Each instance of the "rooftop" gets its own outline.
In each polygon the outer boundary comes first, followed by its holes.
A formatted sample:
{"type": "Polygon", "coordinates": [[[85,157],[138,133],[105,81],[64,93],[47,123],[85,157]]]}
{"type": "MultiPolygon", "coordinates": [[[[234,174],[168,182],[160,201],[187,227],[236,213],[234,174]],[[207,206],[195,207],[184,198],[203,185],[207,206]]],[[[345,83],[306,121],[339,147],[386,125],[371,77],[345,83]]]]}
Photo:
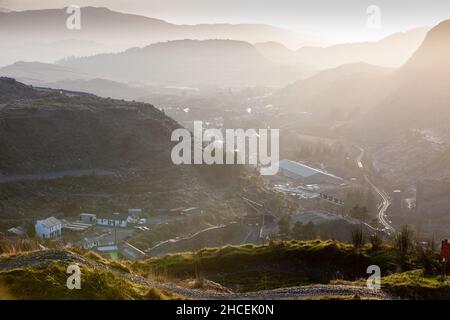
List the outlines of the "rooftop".
{"type": "Polygon", "coordinates": [[[98,218],[102,219],[117,220],[123,221],[128,219],[128,213],[103,213],[98,215],[98,218]]]}
{"type": "Polygon", "coordinates": [[[289,160],[284,159],[284,160],[279,161],[279,168],[286,170],[303,177],[305,178],[318,174],[324,175],[337,180],[343,180],[343,178],[334,175],[321,170],[317,169],[311,167],[295,161],[289,160]]]}
{"type": "Polygon", "coordinates": [[[61,221],[59,220],[54,217],[49,217],[49,218],[42,220],[40,220],[41,224],[47,228],[50,228],[57,225],[61,225],[61,221]]]}

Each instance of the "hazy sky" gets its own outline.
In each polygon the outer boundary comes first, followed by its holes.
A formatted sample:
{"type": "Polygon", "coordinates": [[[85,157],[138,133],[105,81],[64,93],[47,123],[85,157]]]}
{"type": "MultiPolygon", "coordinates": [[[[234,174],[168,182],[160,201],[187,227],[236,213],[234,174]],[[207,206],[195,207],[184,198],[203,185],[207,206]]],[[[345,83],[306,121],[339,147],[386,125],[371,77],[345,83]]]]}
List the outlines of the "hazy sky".
{"type": "Polygon", "coordinates": [[[0,0],[0,7],[18,10],[49,8],[58,8],[73,4],[81,6],[104,6],[114,10],[145,15],[166,20],[173,23],[186,24],[228,22],[233,23],[264,23],[292,29],[299,31],[318,33],[324,38],[333,42],[377,39],[397,31],[403,31],[420,26],[432,26],[441,21],[450,18],[450,0],[444,0],[311,0],[307,1],[303,0],[68,0],[0,0]],[[366,12],[369,5],[377,5],[381,10],[381,29],[367,28],[366,23],[368,16],[366,12]]]}

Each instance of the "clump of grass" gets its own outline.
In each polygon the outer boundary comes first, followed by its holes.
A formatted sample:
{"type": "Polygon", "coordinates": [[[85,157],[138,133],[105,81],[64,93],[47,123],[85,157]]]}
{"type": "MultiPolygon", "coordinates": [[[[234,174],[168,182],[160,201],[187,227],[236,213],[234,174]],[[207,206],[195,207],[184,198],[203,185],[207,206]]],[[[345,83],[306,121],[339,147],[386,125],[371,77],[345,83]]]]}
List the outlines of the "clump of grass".
{"type": "Polygon", "coordinates": [[[126,266],[126,262],[125,261],[123,262],[114,260],[106,259],[96,252],[82,248],[74,247],[75,248],[70,248],[70,251],[78,254],[86,258],[91,261],[107,266],[118,271],[120,271],[126,273],[131,273],[131,270],[126,266]]]}
{"type": "Polygon", "coordinates": [[[145,300],[163,300],[160,298],[164,296],[162,292],[159,290],[155,288],[150,288],[145,295],[145,300]]]}
{"type": "Polygon", "coordinates": [[[1,240],[0,243],[0,254],[9,254],[9,255],[32,251],[41,250],[42,248],[37,240],[29,239],[25,239],[21,240],[14,240],[16,241],[8,240],[1,240]]]}

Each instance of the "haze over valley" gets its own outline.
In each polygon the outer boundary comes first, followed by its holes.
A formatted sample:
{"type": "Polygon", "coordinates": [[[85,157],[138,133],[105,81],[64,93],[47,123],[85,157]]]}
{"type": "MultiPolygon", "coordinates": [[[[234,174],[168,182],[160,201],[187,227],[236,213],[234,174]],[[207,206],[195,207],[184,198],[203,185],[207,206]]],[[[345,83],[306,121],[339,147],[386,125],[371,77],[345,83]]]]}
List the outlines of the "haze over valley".
{"type": "Polygon", "coordinates": [[[171,6],[160,4],[151,9],[140,1],[108,6],[101,1],[84,1],[81,9],[56,0],[57,5],[0,1],[0,230],[0,297],[40,299],[40,291],[32,288],[25,296],[20,286],[27,286],[28,278],[11,286],[16,268],[32,268],[40,284],[48,281],[44,272],[73,259],[94,273],[100,270],[109,274],[98,293],[66,293],[64,286],[55,286],[41,298],[96,299],[167,299],[313,299],[318,298],[409,299],[450,298],[450,281],[442,277],[438,243],[450,237],[450,17],[430,7],[419,16],[416,2],[405,19],[392,4],[380,6],[380,22],[365,5],[350,0],[340,15],[317,14],[315,5],[300,1],[317,22],[309,20],[303,13],[288,12],[294,4],[286,0],[284,5],[262,4],[251,15],[244,4],[235,4],[241,11],[224,23],[229,3],[219,9],[210,4],[191,6],[200,10],[196,15],[178,10],[174,0],[171,6]],[[380,266],[383,286],[378,292],[366,287],[366,270],[369,265],[380,266]],[[189,143],[177,157],[190,160],[179,164],[173,157],[185,138],[189,143]],[[265,175],[264,170],[277,167],[275,174],[265,175]],[[420,285],[425,277],[431,281],[429,286],[420,285]],[[211,20],[197,18],[208,12],[211,20]],[[124,286],[108,283],[113,278],[124,286]],[[197,133],[199,123],[205,133],[197,133]]]}

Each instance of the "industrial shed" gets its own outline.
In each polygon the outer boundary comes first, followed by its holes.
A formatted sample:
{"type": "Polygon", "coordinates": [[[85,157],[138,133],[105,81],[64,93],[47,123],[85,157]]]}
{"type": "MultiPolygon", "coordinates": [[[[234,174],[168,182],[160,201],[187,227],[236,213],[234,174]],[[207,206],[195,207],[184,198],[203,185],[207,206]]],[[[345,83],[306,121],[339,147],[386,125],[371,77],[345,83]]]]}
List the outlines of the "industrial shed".
{"type": "Polygon", "coordinates": [[[326,183],[339,184],[345,180],[342,178],[326,172],[303,164],[298,162],[293,161],[284,159],[284,160],[279,161],[279,174],[292,179],[298,180],[304,183],[311,184],[317,184],[326,183]]]}

